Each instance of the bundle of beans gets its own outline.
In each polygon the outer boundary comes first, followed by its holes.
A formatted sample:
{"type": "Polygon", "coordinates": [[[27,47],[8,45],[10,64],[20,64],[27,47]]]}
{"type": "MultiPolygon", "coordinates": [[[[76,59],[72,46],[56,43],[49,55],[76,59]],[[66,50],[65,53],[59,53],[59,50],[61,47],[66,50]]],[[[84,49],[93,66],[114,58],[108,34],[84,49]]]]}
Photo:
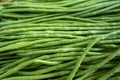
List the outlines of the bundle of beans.
{"type": "Polygon", "coordinates": [[[0,27],[0,80],[120,80],[120,0],[23,0],[17,1],[9,0],[0,4],[0,22],[1,20],[0,27]]]}

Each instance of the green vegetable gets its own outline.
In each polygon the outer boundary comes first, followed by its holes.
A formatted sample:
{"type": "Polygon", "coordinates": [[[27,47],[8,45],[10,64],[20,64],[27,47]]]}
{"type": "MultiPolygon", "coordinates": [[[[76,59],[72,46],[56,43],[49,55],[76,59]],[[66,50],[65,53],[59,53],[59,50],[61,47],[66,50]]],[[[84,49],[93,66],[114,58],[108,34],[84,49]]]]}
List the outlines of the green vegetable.
{"type": "Polygon", "coordinates": [[[119,80],[120,78],[120,38],[120,12],[119,14],[120,8],[120,0],[17,0],[19,1],[8,0],[8,1],[0,3],[0,43],[0,80],[119,80]]]}

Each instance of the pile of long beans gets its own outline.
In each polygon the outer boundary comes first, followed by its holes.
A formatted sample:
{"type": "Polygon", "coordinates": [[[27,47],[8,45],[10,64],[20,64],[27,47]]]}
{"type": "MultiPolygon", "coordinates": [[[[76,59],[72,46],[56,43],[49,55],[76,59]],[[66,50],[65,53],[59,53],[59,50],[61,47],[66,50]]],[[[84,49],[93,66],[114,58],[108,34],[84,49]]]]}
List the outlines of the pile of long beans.
{"type": "Polygon", "coordinates": [[[19,0],[17,1],[9,0],[4,2],[0,3],[0,80],[120,80],[120,0],[19,0]]]}

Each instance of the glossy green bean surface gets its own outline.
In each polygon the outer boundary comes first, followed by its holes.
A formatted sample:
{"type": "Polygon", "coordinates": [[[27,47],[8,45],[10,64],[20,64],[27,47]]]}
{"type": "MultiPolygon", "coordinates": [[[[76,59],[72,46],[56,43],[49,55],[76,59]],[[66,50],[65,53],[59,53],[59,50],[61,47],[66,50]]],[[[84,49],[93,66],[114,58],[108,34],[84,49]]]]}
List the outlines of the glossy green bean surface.
{"type": "Polygon", "coordinates": [[[120,0],[7,0],[0,3],[0,80],[120,80],[120,0]]]}

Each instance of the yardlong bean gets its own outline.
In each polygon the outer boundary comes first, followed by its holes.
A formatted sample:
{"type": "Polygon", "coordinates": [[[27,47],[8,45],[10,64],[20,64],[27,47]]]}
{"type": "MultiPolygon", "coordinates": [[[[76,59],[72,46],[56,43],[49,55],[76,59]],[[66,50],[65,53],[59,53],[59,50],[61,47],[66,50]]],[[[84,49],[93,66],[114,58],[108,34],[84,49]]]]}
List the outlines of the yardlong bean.
{"type": "Polygon", "coordinates": [[[0,3],[0,61],[0,80],[119,80],[120,78],[120,58],[119,60],[120,54],[120,16],[120,11],[120,0],[7,0],[0,3]]]}

